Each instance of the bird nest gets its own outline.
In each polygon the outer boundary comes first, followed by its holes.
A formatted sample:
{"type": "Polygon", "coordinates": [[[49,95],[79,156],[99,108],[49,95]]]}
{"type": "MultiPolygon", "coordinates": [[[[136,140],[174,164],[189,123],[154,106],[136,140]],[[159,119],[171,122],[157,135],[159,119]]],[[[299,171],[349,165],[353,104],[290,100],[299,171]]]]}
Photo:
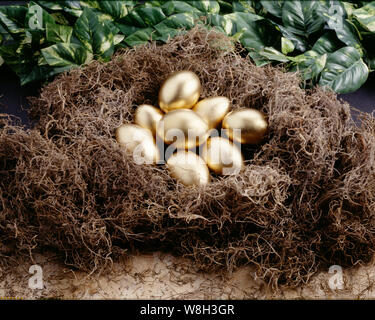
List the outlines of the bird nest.
{"type": "Polygon", "coordinates": [[[4,262],[12,255],[48,248],[60,253],[66,264],[85,270],[99,270],[119,257],[135,251],[164,250],[193,259],[202,270],[232,269],[245,265],[256,265],[258,275],[274,285],[283,284],[295,286],[305,282],[318,270],[336,264],[346,267],[370,261],[375,247],[375,120],[373,116],[359,113],[360,125],[354,123],[349,105],[337,99],[336,94],[319,89],[301,90],[299,75],[273,67],[256,67],[230,38],[217,32],[196,28],[161,45],[152,43],[120,52],[108,63],[94,62],[84,68],[78,68],[60,76],[42,89],[39,97],[31,98],[30,115],[38,121],[29,131],[6,115],[0,115],[0,243],[3,247],[0,259],[4,262]],[[243,148],[246,161],[245,168],[236,175],[213,178],[207,186],[187,187],[171,178],[164,165],[139,165],[115,141],[115,129],[123,123],[131,123],[137,106],[144,103],[157,105],[159,89],[169,74],[179,70],[191,70],[199,76],[203,88],[201,97],[224,96],[231,100],[233,108],[252,107],[266,113],[269,123],[269,132],[263,145],[243,148]]]}

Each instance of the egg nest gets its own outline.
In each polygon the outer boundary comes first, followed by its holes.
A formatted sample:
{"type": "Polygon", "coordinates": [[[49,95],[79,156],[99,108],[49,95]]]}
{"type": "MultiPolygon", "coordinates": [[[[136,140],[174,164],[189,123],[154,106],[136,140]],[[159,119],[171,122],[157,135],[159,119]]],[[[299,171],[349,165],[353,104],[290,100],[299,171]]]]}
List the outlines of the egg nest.
{"type": "Polygon", "coordinates": [[[66,264],[88,271],[101,270],[120,257],[139,251],[163,250],[193,259],[202,270],[231,270],[244,265],[255,265],[258,275],[273,285],[296,286],[306,282],[313,274],[334,264],[347,267],[371,261],[375,246],[375,120],[372,115],[356,112],[360,125],[355,122],[348,104],[339,100],[335,94],[318,88],[311,90],[300,89],[300,76],[274,67],[256,67],[246,56],[244,50],[223,34],[198,27],[161,45],[153,43],[121,51],[108,63],[94,62],[84,68],[78,68],[60,76],[41,90],[40,96],[31,98],[30,115],[38,121],[32,129],[25,129],[15,119],[3,114],[0,118],[0,257],[3,264],[11,257],[48,248],[60,253],[66,264]],[[196,72],[202,83],[202,98],[221,95],[230,98],[233,108],[250,107],[261,110],[268,115],[270,130],[264,143],[256,147],[242,147],[246,160],[246,167],[235,176],[216,177],[205,187],[186,187],[172,179],[164,165],[136,165],[131,154],[122,151],[115,139],[115,129],[123,123],[132,123],[136,107],[144,103],[156,105],[160,87],[171,72],[186,69],[196,72]]]}

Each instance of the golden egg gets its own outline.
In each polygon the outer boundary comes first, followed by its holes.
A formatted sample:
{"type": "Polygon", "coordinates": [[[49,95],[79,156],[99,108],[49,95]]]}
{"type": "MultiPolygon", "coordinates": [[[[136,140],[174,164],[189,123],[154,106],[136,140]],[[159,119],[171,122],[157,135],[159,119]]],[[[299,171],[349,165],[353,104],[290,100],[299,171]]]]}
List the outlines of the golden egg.
{"type": "Polygon", "coordinates": [[[117,142],[129,152],[132,152],[134,161],[138,164],[150,164],[154,163],[160,159],[160,153],[156,145],[151,131],[134,124],[124,124],[116,129],[116,138],[117,142]]]}
{"type": "Polygon", "coordinates": [[[206,185],[210,180],[210,176],[208,168],[206,164],[203,159],[196,154],[190,151],[184,151],[180,150],[169,158],[167,162],[167,166],[170,172],[171,176],[182,183],[187,186],[198,185],[206,185]]]}
{"type": "Polygon", "coordinates": [[[163,116],[162,120],[158,122],[157,131],[158,136],[164,140],[168,145],[173,143],[176,148],[189,149],[197,146],[205,142],[208,137],[208,124],[204,119],[195,112],[190,109],[180,109],[171,111],[163,116]]]}
{"type": "Polygon", "coordinates": [[[146,129],[149,129],[155,135],[157,123],[160,121],[163,116],[163,114],[160,109],[157,108],[151,105],[143,104],[138,107],[135,114],[135,118],[134,123],[146,129]]]}
{"type": "Polygon", "coordinates": [[[208,124],[210,129],[215,128],[220,124],[225,116],[228,112],[230,107],[230,100],[225,97],[219,96],[217,97],[212,97],[204,99],[198,102],[193,109],[196,112],[204,119],[206,120],[208,124]]]}
{"type": "Polygon", "coordinates": [[[199,79],[197,75],[190,71],[180,71],[176,72],[169,76],[162,86],[159,93],[159,105],[162,110],[167,113],[172,110],[184,108],[192,108],[197,102],[199,98],[201,91],[201,84],[199,79]]]}
{"type": "Polygon", "coordinates": [[[229,140],[225,138],[217,137],[212,137],[214,138],[209,138],[203,149],[202,155],[208,166],[211,170],[218,174],[227,175],[231,175],[236,174],[240,172],[244,165],[244,160],[240,149],[229,140]]]}
{"type": "Polygon", "coordinates": [[[239,142],[245,144],[255,144],[260,143],[263,139],[268,130],[268,122],[266,116],[261,112],[255,109],[245,108],[247,109],[243,109],[235,110],[227,114],[223,120],[222,127],[227,130],[229,137],[234,141],[239,142]]]}

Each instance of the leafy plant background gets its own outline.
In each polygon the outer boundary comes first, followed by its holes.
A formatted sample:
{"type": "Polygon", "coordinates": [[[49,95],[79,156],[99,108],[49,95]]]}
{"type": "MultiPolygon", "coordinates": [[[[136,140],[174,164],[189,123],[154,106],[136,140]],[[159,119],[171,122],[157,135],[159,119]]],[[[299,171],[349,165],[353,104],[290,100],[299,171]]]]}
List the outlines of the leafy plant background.
{"type": "Polygon", "coordinates": [[[331,1],[327,0],[305,1],[298,0],[226,1],[128,1],[29,1],[25,6],[0,6],[0,64],[5,63],[15,71],[19,77],[22,85],[36,81],[47,81],[57,74],[70,69],[87,64],[94,59],[102,61],[109,61],[119,47],[131,47],[145,43],[151,40],[163,42],[200,23],[208,28],[214,28],[237,40],[247,49],[249,57],[259,66],[270,64],[284,64],[288,70],[301,72],[303,81],[302,86],[309,87],[316,84],[329,87],[339,93],[347,93],[355,91],[365,83],[369,74],[375,67],[375,1],[331,1]]]}

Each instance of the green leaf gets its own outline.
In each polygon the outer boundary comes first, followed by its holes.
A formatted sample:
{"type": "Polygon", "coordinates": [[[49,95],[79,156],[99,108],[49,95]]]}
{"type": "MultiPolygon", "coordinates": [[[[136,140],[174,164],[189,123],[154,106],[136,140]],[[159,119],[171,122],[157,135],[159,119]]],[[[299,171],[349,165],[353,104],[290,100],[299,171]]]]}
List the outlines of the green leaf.
{"type": "Polygon", "coordinates": [[[138,7],[131,12],[126,16],[118,21],[119,23],[132,26],[137,27],[145,28],[154,26],[159,23],[166,19],[166,15],[165,15],[160,7],[138,7]]]}
{"type": "Polygon", "coordinates": [[[285,55],[279,51],[271,47],[265,47],[265,48],[261,50],[258,52],[261,56],[266,58],[270,60],[281,62],[289,62],[289,58],[285,55]]]}
{"type": "Polygon", "coordinates": [[[152,40],[152,33],[154,33],[156,31],[152,28],[146,28],[135,32],[129,36],[125,38],[124,42],[129,46],[132,47],[144,44],[152,40]]]}
{"type": "Polygon", "coordinates": [[[83,12],[83,8],[81,5],[81,1],[76,1],[72,0],[74,1],[62,1],[63,5],[63,10],[68,13],[76,17],[80,17],[83,12]]]}
{"type": "Polygon", "coordinates": [[[98,9],[99,9],[100,3],[99,5],[100,0],[99,1],[97,0],[82,0],[84,1],[79,1],[83,9],[85,8],[98,9]]]}
{"type": "Polygon", "coordinates": [[[166,42],[169,37],[174,37],[180,33],[181,33],[181,29],[189,29],[193,28],[195,24],[198,17],[192,13],[182,13],[180,14],[172,15],[160,23],[154,26],[155,30],[157,31],[157,35],[156,40],[158,40],[166,42]]]}
{"type": "Polygon", "coordinates": [[[321,7],[318,1],[311,1],[289,0],[284,3],[282,10],[282,18],[284,26],[296,34],[304,36],[309,35],[318,31],[322,29],[322,28],[325,23],[325,19],[321,16],[320,11],[321,7]]]}
{"type": "Polygon", "coordinates": [[[83,12],[84,11],[76,8],[68,8],[64,7],[64,11],[72,15],[72,16],[79,17],[82,15],[83,12]]]}
{"type": "Polygon", "coordinates": [[[0,54],[6,62],[7,64],[9,63],[10,64],[14,61],[16,62],[20,60],[21,58],[21,57],[17,52],[18,47],[19,49],[19,43],[11,43],[11,44],[4,46],[0,46],[0,54]]]}
{"type": "Polygon", "coordinates": [[[33,66],[28,72],[22,73],[20,74],[21,86],[23,86],[29,83],[34,82],[39,82],[48,80],[55,75],[61,73],[70,69],[70,66],[58,68],[54,68],[47,65],[47,66],[43,65],[45,66],[33,66]]]}
{"type": "Polygon", "coordinates": [[[48,9],[52,11],[63,11],[75,17],[79,17],[82,14],[83,10],[81,3],[86,3],[83,1],[74,0],[72,1],[66,1],[62,0],[56,1],[49,1],[39,0],[41,1],[36,1],[39,5],[48,9]]]}
{"type": "Polygon", "coordinates": [[[302,52],[306,51],[307,43],[308,42],[304,39],[296,35],[290,30],[289,29],[277,24],[277,23],[272,22],[280,31],[284,37],[292,41],[295,48],[296,49],[302,52]]]}
{"type": "Polygon", "coordinates": [[[265,66],[266,65],[271,63],[271,60],[261,55],[258,52],[252,51],[250,52],[249,53],[250,58],[251,57],[254,62],[256,66],[261,67],[265,66]]]}
{"type": "Polygon", "coordinates": [[[58,1],[60,2],[54,1],[36,1],[39,5],[51,10],[63,10],[63,6],[61,2],[65,2],[63,1],[58,1]]]}
{"type": "Polygon", "coordinates": [[[352,12],[353,17],[367,30],[371,32],[375,32],[375,1],[373,1],[361,8],[357,9],[352,12]]]}
{"type": "Polygon", "coordinates": [[[338,39],[335,33],[331,31],[327,31],[323,36],[318,39],[312,48],[312,50],[318,53],[318,54],[331,53],[337,50],[343,46],[342,42],[338,39]]]}
{"type": "Polygon", "coordinates": [[[115,21],[115,25],[120,29],[121,33],[125,35],[125,36],[129,36],[134,33],[143,29],[144,28],[138,27],[137,27],[120,23],[116,22],[115,21]]]}
{"type": "Polygon", "coordinates": [[[144,3],[143,7],[151,7],[149,8],[156,7],[162,7],[162,5],[166,2],[164,1],[150,0],[148,1],[143,1],[144,3]]]}
{"type": "MultiPolygon", "coordinates": [[[[223,16],[221,15],[210,15],[208,20],[210,24],[218,28],[230,36],[240,35],[239,36],[240,39],[245,33],[250,33],[259,28],[254,22],[265,19],[262,17],[254,14],[242,12],[234,12],[236,13],[227,14],[223,16]]],[[[251,38],[251,35],[246,35],[250,38],[251,38]]]]}
{"type": "Polygon", "coordinates": [[[92,53],[100,57],[105,60],[109,60],[114,52],[114,35],[112,32],[112,27],[107,23],[101,22],[97,16],[92,9],[85,8],[82,14],[75,24],[74,29],[74,33],[81,43],[92,53]]]}
{"type": "Polygon", "coordinates": [[[352,3],[348,2],[342,2],[342,4],[343,4],[348,17],[350,17],[351,19],[354,9],[355,11],[356,6],[352,3]]]}
{"type": "Polygon", "coordinates": [[[5,30],[1,24],[0,22],[0,45],[4,42],[8,41],[8,40],[12,39],[9,33],[5,30]]]}
{"type": "Polygon", "coordinates": [[[234,27],[232,22],[230,18],[226,17],[229,15],[224,15],[224,16],[217,14],[211,14],[213,15],[208,15],[208,21],[209,25],[214,27],[216,29],[226,34],[226,35],[230,35],[235,34],[234,27]]]}
{"type": "Polygon", "coordinates": [[[368,77],[369,72],[368,68],[362,59],[359,51],[352,47],[344,47],[329,55],[327,61],[326,66],[322,72],[319,84],[322,86],[328,86],[338,93],[347,93],[355,91],[365,83],[368,77]]]}
{"type": "MultiPolygon", "coordinates": [[[[287,66],[291,71],[300,70],[303,80],[328,81],[329,71],[336,70],[338,77],[340,72],[333,68],[333,62],[328,63],[344,45],[357,48],[364,56],[352,64],[363,68],[363,58],[372,70],[375,65],[373,57],[375,38],[373,23],[375,2],[365,3],[363,8],[359,8],[360,4],[354,1],[315,0],[317,1],[281,0],[195,1],[143,1],[78,0],[74,1],[34,1],[25,6],[9,7],[19,9],[9,9],[0,6],[0,58],[20,75],[23,83],[43,78],[89,61],[94,57],[101,60],[109,60],[116,48],[123,46],[134,46],[154,40],[166,41],[203,21],[202,16],[206,16],[210,28],[216,28],[238,41],[249,51],[249,55],[257,65],[262,66],[271,63],[282,63],[291,62],[287,66]],[[43,22],[38,29],[30,28],[29,23],[34,14],[28,11],[28,6],[34,6],[38,9],[43,8],[43,22]],[[41,48],[57,43],[46,48],[41,53],[41,48]],[[76,22],[73,31],[71,25],[76,22]],[[16,43],[8,42],[15,39],[16,43]]],[[[351,73],[349,71],[345,84],[349,81],[351,73]]]]}
{"type": "Polygon", "coordinates": [[[235,35],[233,31],[239,34],[239,38],[242,45],[250,51],[253,50],[260,50],[266,47],[271,47],[276,45],[280,40],[280,35],[275,26],[270,23],[266,20],[259,18],[259,16],[248,13],[234,13],[234,14],[225,15],[230,18],[233,24],[232,29],[232,35],[235,35]]]}
{"type": "Polygon", "coordinates": [[[281,43],[282,53],[286,55],[289,53],[293,52],[295,48],[293,42],[290,40],[284,37],[281,38],[281,43]]]}
{"type": "Polygon", "coordinates": [[[37,54],[31,50],[31,46],[25,38],[23,42],[18,43],[14,42],[4,46],[0,46],[0,54],[4,60],[4,63],[8,65],[17,75],[19,75],[33,65],[36,64],[37,58],[37,54]]]}
{"type": "Polygon", "coordinates": [[[326,65],[328,54],[324,54],[319,57],[315,59],[315,63],[311,68],[311,78],[317,78],[320,73],[324,70],[324,68],[326,65]]]}
{"type": "Polygon", "coordinates": [[[31,0],[28,4],[28,11],[26,15],[26,28],[30,31],[34,31],[41,30],[45,29],[45,28],[48,23],[51,24],[55,24],[55,21],[53,17],[49,13],[36,3],[32,1],[31,0]]]}
{"type": "Polygon", "coordinates": [[[205,1],[199,0],[201,1],[168,1],[164,3],[161,7],[166,16],[170,16],[175,14],[184,13],[192,13],[200,16],[210,14],[218,14],[220,11],[220,4],[216,1],[205,1]]]}
{"type": "Polygon", "coordinates": [[[114,35],[118,33],[120,30],[116,25],[116,24],[111,21],[107,20],[106,20],[102,22],[106,27],[110,29],[112,34],[114,35]]]}
{"type": "Polygon", "coordinates": [[[320,54],[312,50],[310,50],[301,55],[296,57],[293,60],[298,63],[292,68],[291,67],[291,71],[297,71],[301,72],[301,76],[304,81],[312,79],[317,79],[324,68],[326,64],[327,58],[327,53],[320,54]]]}
{"type": "Polygon", "coordinates": [[[92,60],[93,56],[85,47],[74,44],[60,43],[41,50],[44,57],[50,66],[55,67],[73,67],[86,64],[92,60]]]}
{"type": "Polygon", "coordinates": [[[218,2],[216,1],[208,0],[210,1],[199,0],[195,0],[197,1],[189,1],[189,4],[197,9],[201,12],[205,13],[206,14],[218,14],[220,11],[220,6],[218,2]]]}
{"type": "Polygon", "coordinates": [[[375,70],[375,58],[370,58],[369,61],[369,66],[371,70],[375,70]]]}
{"type": "Polygon", "coordinates": [[[349,23],[346,19],[346,12],[343,4],[339,2],[335,2],[335,3],[331,5],[323,15],[325,18],[330,29],[335,31],[338,38],[339,39],[348,46],[352,46],[358,50],[362,53],[362,46],[359,39],[358,34],[355,29],[354,26],[349,23]]]}
{"type": "Polygon", "coordinates": [[[26,16],[28,9],[22,6],[0,6],[0,22],[7,31],[13,36],[17,38],[21,37],[25,31],[25,22],[26,16]]]}
{"type": "Polygon", "coordinates": [[[4,60],[1,56],[0,54],[0,67],[4,62],[4,60]]]}
{"type": "Polygon", "coordinates": [[[108,1],[100,0],[102,1],[98,1],[99,7],[100,10],[116,19],[120,19],[124,17],[131,11],[134,6],[134,2],[132,1],[108,1]]]}
{"type": "Polygon", "coordinates": [[[91,9],[94,11],[97,16],[99,21],[102,22],[109,22],[113,23],[114,22],[114,18],[108,14],[106,14],[96,9],[91,9]]]}
{"type": "Polygon", "coordinates": [[[242,12],[237,12],[223,16],[227,19],[231,20],[235,28],[233,32],[232,30],[232,36],[236,33],[244,31],[251,30],[253,25],[252,23],[260,20],[264,20],[265,19],[261,16],[255,14],[242,12]]]}
{"type": "Polygon", "coordinates": [[[233,12],[242,12],[251,13],[255,14],[256,12],[252,5],[252,1],[250,0],[241,0],[237,1],[234,1],[232,5],[233,7],[233,12]]]}
{"type": "Polygon", "coordinates": [[[165,15],[169,16],[174,14],[190,12],[194,13],[199,14],[200,12],[197,8],[184,1],[167,1],[167,2],[163,4],[162,9],[165,15]]]}
{"type": "MultiPolygon", "coordinates": [[[[34,55],[27,54],[30,52],[29,48],[21,45],[17,43],[14,43],[6,46],[0,47],[0,53],[4,60],[4,61],[19,77],[22,85],[35,81],[42,81],[46,80],[50,77],[59,72],[61,72],[61,70],[51,67],[47,65],[38,65],[39,61],[41,64],[43,60],[43,56],[40,56],[40,52],[34,53],[34,55]]],[[[29,46],[31,44],[26,44],[29,46]]]]}
{"type": "Polygon", "coordinates": [[[73,28],[69,26],[58,25],[56,24],[47,23],[46,29],[46,33],[47,41],[55,43],[59,43],[61,42],[65,43],[69,43],[73,32],[73,28]]]}
{"type": "Polygon", "coordinates": [[[55,13],[51,13],[51,15],[57,24],[65,25],[69,26],[70,24],[69,20],[65,16],[62,12],[53,12],[55,13]]]}
{"type": "Polygon", "coordinates": [[[125,36],[120,34],[118,34],[114,36],[114,45],[117,45],[121,43],[125,38],[125,36]]]}
{"type": "Polygon", "coordinates": [[[218,0],[217,2],[219,3],[220,9],[220,13],[222,14],[226,14],[232,12],[233,12],[232,1],[226,0],[218,0]]]}
{"type": "Polygon", "coordinates": [[[284,0],[261,0],[260,2],[266,11],[275,16],[281,18],[282,16],[282,9],[284,2],[284,0]]]}

